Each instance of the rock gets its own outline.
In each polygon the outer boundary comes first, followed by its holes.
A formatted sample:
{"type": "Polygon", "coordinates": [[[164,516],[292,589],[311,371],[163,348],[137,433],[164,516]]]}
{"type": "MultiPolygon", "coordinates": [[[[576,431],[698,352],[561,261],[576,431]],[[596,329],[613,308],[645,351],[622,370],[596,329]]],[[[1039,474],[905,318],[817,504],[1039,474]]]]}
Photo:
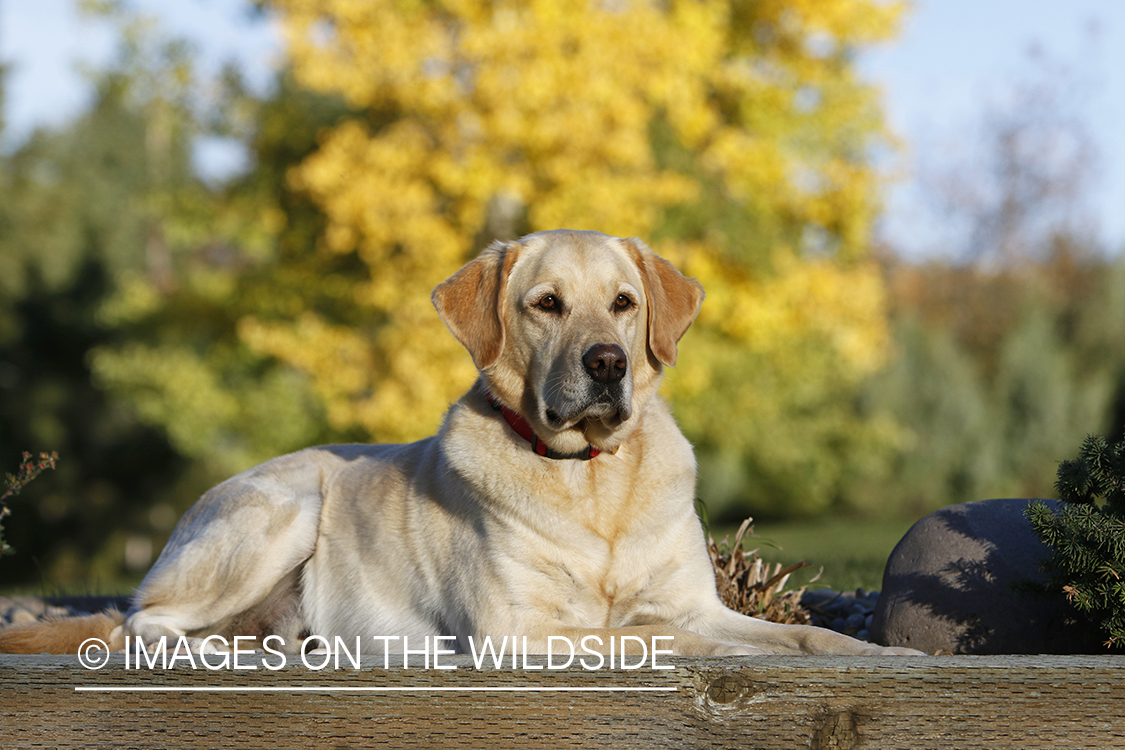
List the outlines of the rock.
{"type": "Polygon", "coordinates": [[[126,612],[131,604],[129,596],[71,596],[46,598],[30,596],[15,596],[13,597],[0,597],[0,629],[9,625],[23,625],[46,619],[93,614],[110,610],[126,612]]]}
{"type": "MultiPolygon", "coordinates": [[[[884,573],[882,592],[871,625],[872,638],[879,644],[912,647],[931,654],[941,650],[962,654],[1105,653],[1104,638],[1095,627],[1084,622],[1062,596],[1049,598],[1018,592],[1012,587],[1019,582],[1044,581],[1039,567],[1051,552],[1035,535],[1022,513],[1030,501],[1025,499],[996,499],[950,506],[923,518],[912,527],[892,552],[884,573]]],[[[1062,504],[1056,500],[1043,501],[1055,508],[1062,504]]]]}
{"type": "Polygon", "coordinates": [[[37,616],[27,609],[23,607],[13,607],[6,615],[6,620],[13,625],[25,625],[33,623],[38,620],[37,616]]]}
{"type": "Polygon", "coordinates": [[[9,618],[17,611],[22,609],[37,617],[44,613],[46,605],[42,598],[30,596],[15,596],[4,599],[5,609],[5,616],[9,618]]]}
{"type": "Polygon", "coordinates": [[[95,613],[104,611],[108,609],[113,609],[123,612],[128,611],[131,603],[130,597],[126,596],[64,596],[62,597],[51,597],[48,601],[49,605],[64,608],[71,614],[95,613]]]}
{"type": "Polygon", "coordinates": [[[812,624],[850,635],[863,640],[869,640],[869,626],[871,617],[879,597],[879,591],[867,592],[858,588],[855,593],[847,592],[837,592],[830,589],[818,589],[805,592],[801,600],[802,606],[808,611],[812,624]]]}

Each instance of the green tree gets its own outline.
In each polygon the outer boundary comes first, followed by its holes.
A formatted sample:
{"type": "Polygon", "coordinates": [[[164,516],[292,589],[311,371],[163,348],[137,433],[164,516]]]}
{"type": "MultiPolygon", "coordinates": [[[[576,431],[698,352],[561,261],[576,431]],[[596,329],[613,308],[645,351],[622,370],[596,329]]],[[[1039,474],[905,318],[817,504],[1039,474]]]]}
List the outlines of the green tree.
{"type": "Polygon", "coordinates": [[[1113,375],[1103,364],[1079,360],[1077,348],[1061,339],[1061,320],[1046,305],[1031,295],[1029,308],[1004,343],[999,355],[998,369],[993,385],[993,394],[1000,416],[1000,444],[1004,446],[1004,476],[1009,477],[1013,495],[1027,497],[1041,496],[1051,489],[1058,460],[1091,429],[1105,429],[1112,405],[1113,375]]]}
{"type": "Polygon", "coordinates": [[[346,110],[338,100],[297,90],[285,74],[267,100],[257,102],[241,92],[239,105],[252,124],[247,134],[255,169],[211,194],[200,213],[209,220],[209,233],[178,248],[172,267],[174,284],[164,287],[148,275],[125,276],[117,293],[104,307],[101,315],[124,333],[122,342],[96,349],[92,359],[96,382],[128,404],[145,423],[164,429],[175,449],[216,480],[282,453],[329,439],[362,439],[360,432],[333,431],[326,423],[324,411],[303,372],[246,347],[239,329],[246,317],[292,317],[307,306],[343,321],[361,324],[341,297],[339,277],[355,273],[352,259],[317,255],[314,247],[323,225],[322,217],[305,198],[286,189],[286,171],[315,149],[317,132],[339,119],[346,110]]]}
{"type": "Polygon", "coordinates": [[[0,456],[18,457],[20,450],[57,451],[62,457],[58,471],[19,497],[8,530],[11,543],[21,552],[0,569],[0,580],[96,581],[117,577],[127,536],[146,529],[149,505],[175,484],[183,466],[160,432],[140,424],[91,383],[87,356],[90,350],[113,339],[114,331],[99,320],[99,309],[111,292],[114,274],[143,266],[145,212],[138,206],[146,193],[144,154],[135,147],[143,124],[125,105],[117,82],[106,79],[99,88],[94,106],[71,125],[56,133],[38,132],[0,164],[0,456]]]}
{"type": "Polygon", "coordinates": [[[905,444],[884,474],[860,475],[847,491],[848,504],[855,508],[919,514],[950,504],[993,497],[1045,497],[1051,491],[1054,464],[1088,431],[1121,429],[1122,364],[1118,351],[1120,328],[1108,314],[1122,293],[1122,261],[1087,253],[1075,256],[1060,246],[1057,253],[1018,266],[989,270],[976,266],[890,264],[896,354],[887,368],[869,381],[862,403],[865,410],[894,419],[906,432],[905,444]]]}
{"type": "Polygon", "coordinates": [[[895,421],[904,432],[901,449],[883,471],[858,472],[847,494],[850,507],[867,514],[920,516],[946,505],[983,499],[996,489],[1001,469],[1002,451],[995,422],[996,411],[977,361],[970,356],[945,326],[929,324],[916,316],[904,315],[894,326],[896,353],[889,366],[869,381],[863,395],[863,408],[895,421]]]}

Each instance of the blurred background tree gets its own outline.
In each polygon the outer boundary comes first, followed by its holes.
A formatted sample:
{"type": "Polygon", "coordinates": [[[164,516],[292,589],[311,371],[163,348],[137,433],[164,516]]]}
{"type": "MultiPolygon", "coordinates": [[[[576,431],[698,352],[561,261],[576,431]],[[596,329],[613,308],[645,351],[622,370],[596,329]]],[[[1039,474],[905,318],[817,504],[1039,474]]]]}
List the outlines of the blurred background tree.
{"type": "Polygon", "coordinates": [[[854,0],[822,2],[520,3],[490,2],[322,2],[278,1],[296,79],[310,89],[339,94],[360,113],[322,135],[319,149],[292,173],[292,184],[322,208],[328,221],[318,252],[356,257],[368,272],[351,277],[348,294],[369,322],[360,328],[308,310],[295,319],[248,319],[241,330],[251,346],[309,373],[335,428],[359,426],[379,440],[412,440],[432,432],[444,410],[476,377],[468,357],[444,331],[428,306],[428,291],[491,239],[564,226],[643,238],[705,284],[709,297],[666,390],[704,465],[703,498],[715,512],[746,499],[760,512],[813,514],[833,506],[847,472],[857,461],[878,462],[895,444],[891,422],[858,415],[852,404],[858,385],[883,362],[888,340],[879,270],[867,260],[870,225],[877,208],[877,181],[868,153],[887,140],[875,92],[855,76],[854,51],[893,35],[900,6],[854,0]]]}
{"type": "Polygon", "coordinates": [[[871,239],[883,186],[873,153],[896,146],[883,121],[878,95],[856,72],[857,53],[894,35],[902,7],[864,0],[563,3],[276,0],[266,4],[286,33],[289,59],[268,94],[251,94],[233,66],[213,78],[200,74],[194,48],[115,2],[86,3],[116,27],[120,51],[115,64],[90,76],[98,96],[82,116],[0,155],[0,470],[13,471],[23,450],[60,452],[59,468],[17,498],[5,531],[20,554],[0,564],[0,585],[33,581],[98,589],[143,572],[183,511],[211,484],[273,455],[328,441],[410,440],[433,432],[443,411],[476,377],[469,358],[443,329],[429,303],[429,290],[491,240],[561,226],[639,236],[704,283],[709,297],[663,389],[700,456],[700,490],[713,520],[852,514],[898,518],[989,495],[1047,495],[1056,465],[1087,432],[1120,437],[1125,400],[1125,263],[1099,248],[1081,213],[1093,155],[1047,85],[993,112],[974,141],[980,150],[930,181],[959,253],[908,261],[871,239]],[[202,135],[245,143],[252,158],[245,172],[217,182],[198,175],[191,146],[202,135]]]}
{"type": "Polygon", "coordinates": [[[868,474],[851,490],[858,508],[868,501],[919,514],[947,504],[999,496],[1053,497],[1053,477],[1058,464],[1086,435],[1100,431],[1119,437],[1125,426],[1125,258],[1102,247],[1089,206],[1097,175],[1097,155],[1082,118],[1084,86],[1074,75],[1033,53],[1030,78],[1014,86],[1008,99],[993,103],[980,121],[958,129],[961,148],[946,147],[927,177],[935,218],[946,228],[944,253],[910,263],[886,250],[884,259],[896,353],[890,365],[868,382],[862,402],[864,411],[892,416],[905,431],[907,441],[883,476],[868,474]]]}
{"type": "MultiPolygon", "coordinates": [[[[50,576],[65,580],[108,580],[119,574],[128,537],[147,538],[149,508],[176,484],[185,465],[159,429],[144,425],[91,380],[87,356],[93,348],[111,342],[116,333],[99,322],[98,313],[122,273],[143,271],[153,208],[146,202],[151,176],[144,147],[145,115],[129,104],[128,80],[112,71],[96,80],[96,98],[88,111],[60,132],[37,132],[18,151],[4,155],[0,169],[0,416],[0,451],[6,472],[13,470],[22,449],[46,445],[66,456],[52,482],[29,491],[15,502],[8,537],[21,554],[6,561],[2,575],[15,581],[34,577],[39,563],[50,568],[50,576]]],[[[174,172],[174,134],[169,132],[168,173],[174,172]]]]}
{"type": "Polygon", "coordinates": [[[8,537],[21,553],[0,569],[0,580],[100,585],[145,571],[181,514],[208,485],[268,457],[328,439],[362,439],[363,435],[332,432],[324,423],[324,410],[300,373],[251,351],[237,338],[237,323],[247,312],[334,300],[329,284],[336,265],[312,252],[321,219],[308,202],[284,188],[285,171],[314,149],[316,133],[345,110],[339,101],[296,90],[283,75],[270,98],[258,101],[245,92],[236,70],[226,69],[219,80],[201,80],[194,65],[194,50],[156,25],[113,4],[93,4],[91,11],[116,25],[120,49],[114,65],[91,76],[98,95],[89,112],[59,132],[39,132],[3,160],[0,213],[0,387],[0,450],[17,458],[22,446],[52,445],[64,455],[56,481],[31,488],[17,501],[8,537]],[[192,139],[204,134],[235,137],[249,143],[257,161],[250,173],[222,185],[207,184],[192,170],[192,139]]]}

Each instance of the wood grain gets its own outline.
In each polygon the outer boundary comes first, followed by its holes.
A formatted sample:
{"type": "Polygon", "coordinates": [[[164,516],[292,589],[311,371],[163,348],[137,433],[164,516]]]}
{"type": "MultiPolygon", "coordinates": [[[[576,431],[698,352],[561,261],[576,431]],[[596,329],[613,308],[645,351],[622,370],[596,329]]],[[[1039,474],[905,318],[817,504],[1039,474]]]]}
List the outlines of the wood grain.
{"type": "Polygon", "coordinates": [[[714,659],[664,658],[675,670],[476,670],[465,657],[447,657],[458,670],[388,669],[367,661],[358,669],[311,671],[298,664],[276,671],[126,669],[120,655],[99,671],[83,669],[74,657],[0,656],[0,748],[357,748],[361,747],[658,748],[962,748],[1125,748],[1125,656],[967,657],[745,657],[714,659]],[[78,688],[123,688],[127,691],[82,691],[78,688]],[[660,688],[661,692],[629,692],[638,688],[660,688]]]}

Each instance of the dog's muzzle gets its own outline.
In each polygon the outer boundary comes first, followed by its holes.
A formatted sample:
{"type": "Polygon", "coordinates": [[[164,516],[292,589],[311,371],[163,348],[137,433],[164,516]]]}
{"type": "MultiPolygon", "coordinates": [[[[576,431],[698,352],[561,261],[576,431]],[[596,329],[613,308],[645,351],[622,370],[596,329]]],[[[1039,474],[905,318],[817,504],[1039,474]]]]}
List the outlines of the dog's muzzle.
{"type": "Polygon", "coordinates": [[[613,420],[624,421],[629,418],[631,411],[629,382],[626,378],[628,371],[628,357],[622,348],[615,344],[603,344],[594,345],[587,350],[581,359],[590,382],[587,387],[588,403],[585,410],[585,417],[603,421],[613,420]]]}
{"type": "Polygon", "coordinates": [[[558,380],[559,388],[554,391],[554,398],[543,404],[543,415],[547,424],[554,430],[566,429],[586,420],[602,422],[608,426],[628,420],[631,414],[631,382],[627,355],[621,347],[615,344],[598,343],[591,346],[581,356],[581,367],[575,366],[558,380]]]}

